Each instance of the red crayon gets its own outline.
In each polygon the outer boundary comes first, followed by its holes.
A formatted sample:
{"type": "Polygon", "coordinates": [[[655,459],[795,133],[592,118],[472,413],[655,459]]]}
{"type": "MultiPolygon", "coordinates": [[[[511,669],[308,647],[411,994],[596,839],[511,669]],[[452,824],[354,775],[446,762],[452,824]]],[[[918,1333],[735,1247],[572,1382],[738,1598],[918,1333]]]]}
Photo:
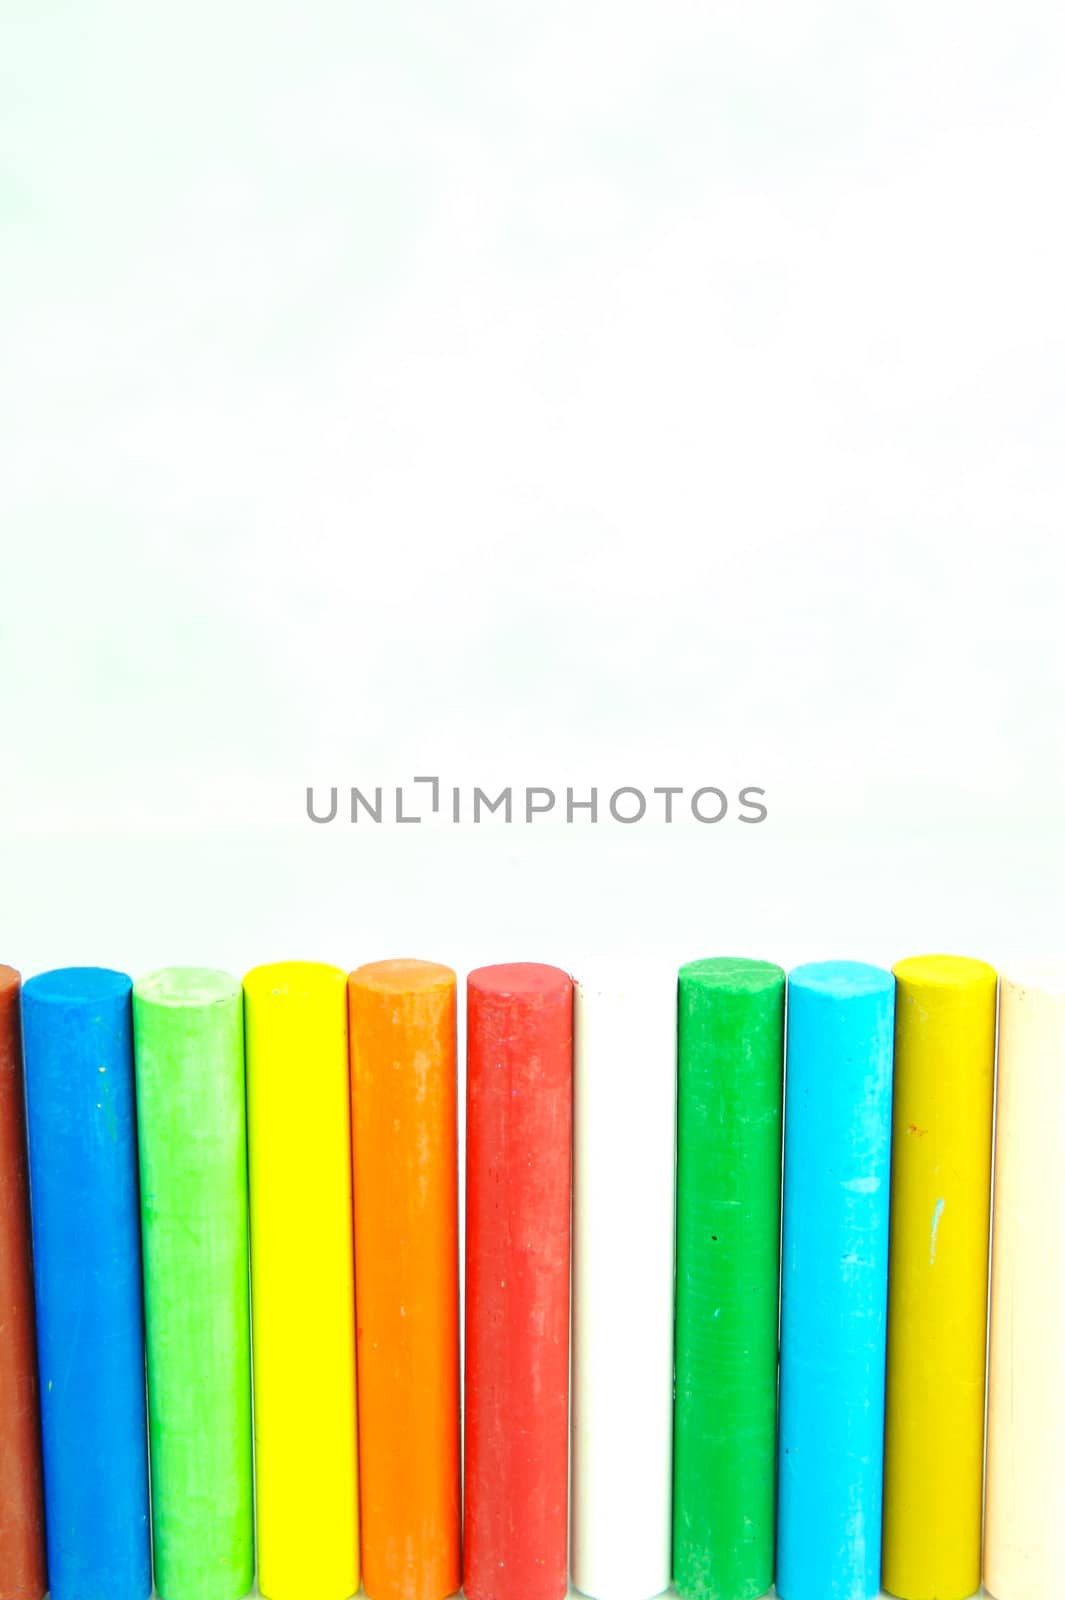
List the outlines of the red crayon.
{"type": "Polygon", "coordinates": [[[464,1586],[469,1600],[560,1600],[567,1590],[568,1393],[572,1059],[572,981],[559,969],[534,963],[478,968],[468,978],[465,1505],[464,1586]]]}
{"type": "Polygon", "coordinates": [[[0,1331],[0,1600],[40,1600],[47,1588],[43,1533],[43,1515],[29,1213],[19,1007],[20,975],[10,967],[0,966],[0,1331]]]}

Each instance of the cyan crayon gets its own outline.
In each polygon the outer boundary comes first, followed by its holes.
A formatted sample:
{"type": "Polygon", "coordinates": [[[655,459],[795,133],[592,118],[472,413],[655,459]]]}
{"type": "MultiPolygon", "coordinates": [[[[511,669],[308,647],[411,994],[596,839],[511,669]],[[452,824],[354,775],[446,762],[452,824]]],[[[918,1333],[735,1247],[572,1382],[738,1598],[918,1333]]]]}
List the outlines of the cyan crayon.
{"type": "Polygon", "coordinates": [[[789,975],[787,1009],[778,1509],[776,1584],[781,1600],[871,1600],[880,1590],[894,983],[891,972],[859,963],[827,962],[800,966],[789,975]]]}

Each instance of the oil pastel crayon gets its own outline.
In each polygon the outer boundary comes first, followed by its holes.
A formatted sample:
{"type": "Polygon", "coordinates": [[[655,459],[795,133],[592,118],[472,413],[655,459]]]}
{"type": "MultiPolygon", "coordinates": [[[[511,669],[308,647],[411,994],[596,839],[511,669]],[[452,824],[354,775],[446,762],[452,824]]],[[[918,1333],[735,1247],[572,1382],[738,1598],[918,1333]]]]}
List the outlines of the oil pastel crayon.
{"type": "Polygon", "coordinates": [[[895,964],[896,994],[882,1569],[882,1587],[903,1600],[963,1600],[980,1587],[984,1461],[984,1434],[992,1125],[994,1091],[997,975],[985,962],[939,955],[906,959],[895,964]]]}
{"type": "Polygon", "coordinates": [[[788,977],[785,1111],[776,1588],[782,1600],[873,1600],[880,1588],[892,1072],[895,980],[889,971],[857,962],[820,962],[798,967],[788,977]]]}
{"type": "Polygon", "coordinates": [[[201,968],[166,968],[136,980],[133,995],[144,1271],[155,1587],[162,1600],[238,1600],[251,1588],[253,1573],[252,1439],[249,1313],[248,1205],[242,994],[240,983],[228,974],[201,968]]]}
{"type": "Polygon", "coordinates": [[[146,1600],[151,1582],[137,1144],[129,976],[100,968],[66,968],[38,975],[24,983],[22,999],[48,1569],[52,1600],[146,1600]]]}
{"type": "Polygon", "coordinates": [[[991,1294],[986,1497],[983,1584],[999,1600],[1044,1600],[1059,1587],[1065,1567],[1065,1369],[1060,1342],[1065,1321],[1065,961],[1013,966],[1002,973],[1000,986],[991,1294]]]}
{"type": "Polygon", "coordinates": [[[256,1528],[258,1587],[265,1600],[346,1600],[359,1586],[354,1280],[346,974],[326,964],[292,961],[256,967],[244,979],[251,1257],[256,1528]]]}
{"type": "Polygon", "coordinates": [[[669,1587],[671,1571],[676,1073],[676,977],[611,964],[584,972],[574,991],[574,1151],[570,1570],[573,1586],[598,1600],[646,1600],[669,1587]]]}
{"type": "Polygon", "coordinates": [[[47,1589],[45,1554],[29,1193],[19,999],[21,980],[17,970],[0,964],[0,1321],[4,1330],[0,1342],[0,1600],[41,1600],[47,1589]]]}
{"type": "Polygon", "coordinates": [[[469,1600],[561,1600],[567,1589],[568,1410],[572,1085],[572,980],[557,968],[527,962],[476,969],[468,977],[464,1585],[469,1600]]]}
{"type": "Polygon", "coordinates": [[[359,1437],[363,1580],[369,1600],[443,1600],[461,1584],[456,1007],[456,976],[450,968],[428,961],[396,959],[363,964],[348,977],[352,1119],[355,1160],[355,1245],[358,1324],[359,1437]]]}
{"type": "Polygon", "coordinates": [[[781,967],[765,961],[722,958],[692,962],[680,968],[678,1016],[678,1143],[675,1509],[673,1547],[674,1582],[685,1600],[753,1600],[772,1585],[774,1558],[785,973],[781,967]]]}

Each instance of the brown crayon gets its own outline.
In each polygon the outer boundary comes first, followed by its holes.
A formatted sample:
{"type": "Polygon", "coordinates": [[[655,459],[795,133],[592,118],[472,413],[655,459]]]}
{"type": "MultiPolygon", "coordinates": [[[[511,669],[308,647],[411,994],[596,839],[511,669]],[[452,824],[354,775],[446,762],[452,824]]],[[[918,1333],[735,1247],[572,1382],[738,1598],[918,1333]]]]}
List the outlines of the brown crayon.
{"type": "Polygon", "coordinates": [[[10,967],[0,965],[0,1323],[4,1331],[0,1343],[0,1600],[41,1600],[47,1589],[44,1541],[38,1400],[19,1002],[21,976],[10,967]]]}

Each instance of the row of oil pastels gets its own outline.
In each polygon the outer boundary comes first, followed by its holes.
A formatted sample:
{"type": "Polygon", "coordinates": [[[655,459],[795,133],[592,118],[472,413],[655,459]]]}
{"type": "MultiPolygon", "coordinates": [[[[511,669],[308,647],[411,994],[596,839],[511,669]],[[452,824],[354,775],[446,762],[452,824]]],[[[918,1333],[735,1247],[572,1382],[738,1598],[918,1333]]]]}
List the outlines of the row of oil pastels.
{"type": "Polygon", "coordinates": [[[784,970],[770,962],[716,958],[663,974],[647,969],[578,974],[530,963],[480,968],[467,978],[465,1105],[465,1386],[460,1373],[458,1070],[455,973],[435,963],[385,960],[354,971],[295,961],[254,969],[242,981],[209,969],[171,968],[138,979],[92,967],[0,980],[0,1600],[144,1600],[153,1583],[166,1600],[237,1600],[257,1580],[268,1600],[343,1600],[362,1584],[373,1600],[442,1600],[462,1585],[475,1600],[558,1600],[569,1581],[598,1600],[646,1600],[673,1584],[683,1596],[749,1600],[775,1586],[785,1600],[964,1597],[984,1582],[1002,1600],[1041,1596],[1065,1562],[1060,1517],[1065,1392],[1057,1351],[1065,1323],[1065,967],[1002,974],[980,962],[940,955],[883,968],[837,961],[784,970]],[[998,1084],[987,1437],[984,1404],[995,1070],[998,1084]]]}

